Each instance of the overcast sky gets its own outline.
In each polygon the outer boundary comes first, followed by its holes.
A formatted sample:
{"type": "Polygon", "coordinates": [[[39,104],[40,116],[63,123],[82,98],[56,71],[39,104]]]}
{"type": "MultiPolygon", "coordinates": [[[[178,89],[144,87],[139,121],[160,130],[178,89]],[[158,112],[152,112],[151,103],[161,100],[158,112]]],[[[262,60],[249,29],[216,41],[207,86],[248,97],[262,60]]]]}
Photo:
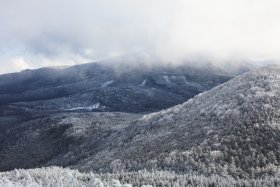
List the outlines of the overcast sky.
{"type": "Polygon", "coordinates": [[[133,53],[145,53],[163,60],[177,62],[189,56],[204,56],[225,61],[232,58],[241,59],[269,59],[278,60],[280,56],[280,0],[275,0],[0,0],[0,73],[18,71],[28,68],[34,68],[46,66],[65,65],[77,64],[104,58],[133,53]]]}

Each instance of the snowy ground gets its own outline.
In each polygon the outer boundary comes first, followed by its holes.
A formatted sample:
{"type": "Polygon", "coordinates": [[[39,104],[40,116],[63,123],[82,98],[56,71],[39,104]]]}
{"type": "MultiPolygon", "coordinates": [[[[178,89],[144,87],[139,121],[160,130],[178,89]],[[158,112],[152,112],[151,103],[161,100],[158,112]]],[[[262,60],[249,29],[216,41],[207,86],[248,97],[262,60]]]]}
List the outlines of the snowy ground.
{"type": "Polygon", "coordinates": [[[172,172],[157,171],[151,172],[142,171],[126,173],[121,172],[119,173],[104,174],[82,173],[76,170],[71,170],[67,168],[51,167],[46,168],[23,170],[12,170],[14,171],[0,173],[0,187],[51,187],[123,187],[128,187],[137,186],[141,187],[162,186],[173,186],[177,187],[182,186],[215,186],[219,187],[234,186],[270,186],[272,187],[280,185],[280,178],[267,178],[247,180],[236,180],[230,177],[222,177],[214,175],[206,177],[207,176],[189,175],[177,175],[172,172]]]}

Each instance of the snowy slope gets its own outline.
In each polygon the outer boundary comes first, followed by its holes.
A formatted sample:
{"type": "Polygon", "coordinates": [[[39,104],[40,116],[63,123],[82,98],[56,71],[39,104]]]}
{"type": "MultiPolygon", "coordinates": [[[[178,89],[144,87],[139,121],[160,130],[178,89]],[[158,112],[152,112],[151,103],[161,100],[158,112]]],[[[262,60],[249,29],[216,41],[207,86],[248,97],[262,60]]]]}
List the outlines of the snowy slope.
{"type": "Polygon", "coordinates": [[[266,177],[262,179],[258,179],[242,180],[229,177],[223,177],[216,175],[209,176],[197,175],[178,175],[173,172],[161,171],[156,171],[152,172],[142,171],[127,173],[128,172],[109,173],[101,174],[85,173],[81,173],[76,170],[71,170],[66,168],[50,167],[51,168],[46,168],[23,170],[14,170],[10,172],[6,172],[0,173],[0,187],[45,187],[49,186],[58,187],[109,187],[135,187],[170,186],[195,186],[199,187],[212,186],[222,187],[235,186],[277,186],[280,182],[280,178],[274,178],[266,177]]]}
{"type": "Polygon", "coordinates": [[[184,103],[162,111],[143,116],[139,115],[131,118],[130,114],[85,114],[68,114],[34,120],[23,123],[16,127],[7,129],[0,135],[0,158],[5,161],[0,162],[1,169],[5,170],[14,168],[20,165],[26,168],[56,165],[65,166],[83,171],[109,172],[130,171],[136,171],[144,169],[151,170],[166,170],[195,175],[216,175],[244,179],[252,178],[254,179],[267,176],[279,177],[280,147],[280,66],[272,65],[267,67],[241,75],[209,91],[203,93],[184,103]],[[16,131],[17,136],[13,137],[16,131]],[[21,150],[30,150],[31,152],[21,150]]]}
{"type": "Polygon", "coordinates": [[[94,154],[88,159],[84,159],[77,164],[80,168],[88,169],[93,168],[97,170],[120,168],[130,170],[137,170],[145,168],[150,169],[154,168],[171,170],[179,172],[216,173],[222,173],[244,178],[262,176],[268,174],[279,175],[280,150],[280,66],[272,65],[256,71],[250,72],[240,76],[209,91],[203,93],[185,103],[160,112],[147,115],[137,122],[130,125],[108,137],[102,144],[104,148],[102,151],[99,147],[98,153],[94,154]],[[91,165],[89,160],[98,160],[102,158],[97,165],[91,165]]]}
{"type": "Polygon", "coordinates": [[[1,128],[0,133],[0,171],[5,171],[17,168],[32,168],[53,165],[48,163],[53,161],[60,162],[55,164],[65,167],[71,165],[84,158],[87,157],[88,152],[96,151],[100,142],[104,139],[104,140],[114,132],[119,130],[130,124],[133,121],[143,116],[139,114],[115,113],[78,112],[76,113],[54,114],[49,117],[44,117],[20,123],[14,123],[5,125],[0,123],[1,128]]]}

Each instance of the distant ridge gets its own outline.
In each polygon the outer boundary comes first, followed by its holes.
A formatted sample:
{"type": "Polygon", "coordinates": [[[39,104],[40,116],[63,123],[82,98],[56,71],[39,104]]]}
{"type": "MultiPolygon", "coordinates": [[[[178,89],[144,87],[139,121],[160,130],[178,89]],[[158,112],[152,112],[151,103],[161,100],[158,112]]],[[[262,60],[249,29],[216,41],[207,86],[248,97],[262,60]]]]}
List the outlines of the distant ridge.
{"type": "Polygon", "coordinates": [[[41,111],[46,112],[51,111],[64,112],[74,108],[87,108],[97,103],[105,107],[97,108],[93,111],[118,112],[152,112],[167,108],[183,102],[203,91],[208,90],[215,86],[231,79],[233,75],[210,63],[203,66],[184,65],[176,67],[171,67],[164,65],[159,65],[149,66],[137,58],[130,63],[130,59],[123,60],[119,59],[111,59],[105,62],[98,62],[83,64],[62,68],[42,68],[34,70],[27,70],[17,73],[0,75],[0,107],[10,105],[17,107],[21,110],[32,110],[35,112],[41,111]],[[146,84],[142,85],[143,81],[146,84]]]}

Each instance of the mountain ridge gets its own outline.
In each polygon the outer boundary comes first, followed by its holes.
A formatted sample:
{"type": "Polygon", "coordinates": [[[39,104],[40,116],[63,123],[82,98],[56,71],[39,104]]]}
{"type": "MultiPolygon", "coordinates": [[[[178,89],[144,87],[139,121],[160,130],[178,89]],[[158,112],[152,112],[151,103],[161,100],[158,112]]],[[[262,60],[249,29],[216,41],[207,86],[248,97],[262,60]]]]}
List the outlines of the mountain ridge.
{"type": "MultiPolygon", "coordinates": [[[[279,77],[280,66],[272,65],[265,68],[242,75],[197,96],[181,105],[176,106],[166,110],[145,116],[138,121],[113,134],[103,144],[106,149],[95,154],[90,159],[97,160],[102,157],[103,161],[92,168],[101,169],[107,168],[110,172],[111,170],[108,165],[115,163],[117,168],[121,168],[131,170],[160,168],[180,172],[217,173],[224,172],[231,175],[242,177],[262,176],[260,174],[268,172],[277,173],[280,154],[280,146],[279,109],[280,104],[277,98],[280,97],[279,77]],[[209,167],[214,164],[216,167],[209,170],[209,167]],[[105,154],[114,155],[109,157],[105,154]]],[[[83,160],[80,164],[85,167],[86,170],[89,169],[87,160],[83,160]]]]}
{"type": "Polygon", "coordinates": [[[130,65],[127,61],[117,65],[112,62],[108,63],[97,62],[62,68],[43,68],[35,70],[29,70],[0,76],[0,106],[8,106],[17,107],[23,110],[29,110],[46,112],[51,111],[64,112],[76,108],[88,108],[99,103],[102,108],[96,108],[92,111],[117,112],[151,112],[160,110],[183,102],[201,92],[209,89],[234,77],[211,64],[207,64],[204,66],[183,65],[178,67],[174,66],[156,65],[151,67],[143,65],[143,67],[130,65]]]}

